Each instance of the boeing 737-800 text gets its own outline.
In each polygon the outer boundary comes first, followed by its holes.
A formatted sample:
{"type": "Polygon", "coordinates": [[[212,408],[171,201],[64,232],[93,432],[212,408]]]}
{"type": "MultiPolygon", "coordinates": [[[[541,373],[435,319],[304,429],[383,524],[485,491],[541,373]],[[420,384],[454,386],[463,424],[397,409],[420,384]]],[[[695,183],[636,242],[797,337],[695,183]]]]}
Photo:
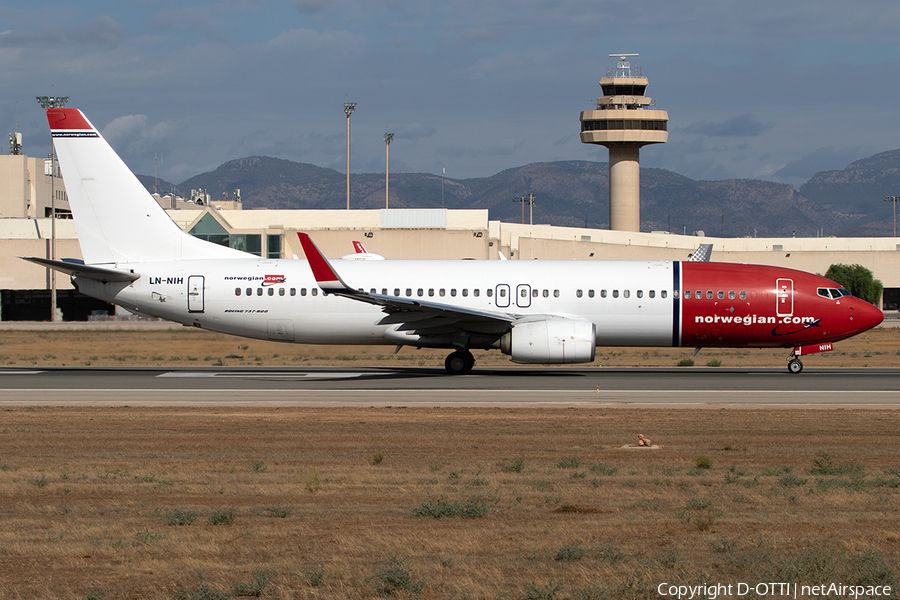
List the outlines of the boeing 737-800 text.
{"type": "Polygon", "coordinates": [[[84,294],[116,304],[138,314],[154,316],[191,326],[252,338],[314,344],[380,344],[451,349],[444,365],[449,373],[463,374],[475,365],[470,349],[499,349],[517,363],[587,363],[594,360],[596,346],[790,347],[789,371],[801,371],[800,355],[830,350],[833,343],[872,328],[884,319],[881,311],[822,276],[779,267],[706,262],[632,261],[550,261],[386,260],[377,255],[327,261],[306,233],[298,234],[307,259],[266,259],[198,239],[180,230],[79,110],[64,108],[46,110],[83,255],[83,261],[26,258],[34,262],[70,274],[74,286],[84,294]]]}

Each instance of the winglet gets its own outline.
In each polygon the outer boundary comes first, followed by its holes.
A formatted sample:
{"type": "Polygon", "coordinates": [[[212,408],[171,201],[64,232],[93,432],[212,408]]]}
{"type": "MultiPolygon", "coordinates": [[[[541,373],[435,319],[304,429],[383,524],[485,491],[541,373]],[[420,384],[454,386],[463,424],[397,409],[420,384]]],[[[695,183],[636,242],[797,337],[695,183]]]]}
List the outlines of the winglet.
{"type": "Polygon", "coordinates": [[[311,239],[308,234],[302,232],[298,232],[298,236],[316,281],[325,293],[332,293],[342,291],[353,290],[344,283],[336,272],[311,239]]]}

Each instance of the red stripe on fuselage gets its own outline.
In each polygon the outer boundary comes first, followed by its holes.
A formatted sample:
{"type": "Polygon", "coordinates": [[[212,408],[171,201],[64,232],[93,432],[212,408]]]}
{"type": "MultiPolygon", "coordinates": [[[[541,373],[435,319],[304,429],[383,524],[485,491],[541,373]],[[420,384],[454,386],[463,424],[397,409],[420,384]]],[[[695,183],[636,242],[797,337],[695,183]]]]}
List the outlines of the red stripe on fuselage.
{"type": "Polygon", "coordinates": [[[682,345],[705,347],[786,347],[837,341],[873,327],[881,322],[881,311],[855,297],[846,297],[836,300],[819,296],[817,288],[839,288],[838,284],[819,276],[791,269],[766,266],[719,263],[683,262],[681,292],[682,320],[682,345]],[[790,290],[777,289],[777,280],[790,280],[790,290]]]}
{"type": "Polygon", "coordinates": [[[56,130],[94,130],[94,128],[78,109],[72,108],[56,108],[54,109],[47,109],[47,117],[51,131],[56,130]]]}

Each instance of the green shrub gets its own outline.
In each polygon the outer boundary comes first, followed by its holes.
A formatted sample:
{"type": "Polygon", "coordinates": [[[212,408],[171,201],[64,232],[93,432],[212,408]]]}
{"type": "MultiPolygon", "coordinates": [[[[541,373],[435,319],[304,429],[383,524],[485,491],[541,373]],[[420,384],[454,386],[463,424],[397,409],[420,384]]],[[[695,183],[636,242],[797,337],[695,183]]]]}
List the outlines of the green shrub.
{"type": "Polygon", "coordinates": [[[228,509],[217,509],[207,518],[207,523],[211,525],[230,525],[236,520],[236,511],[230,508],[228,509]]]}
{"type": "Polygon", "coordinates": [[[701,454],[696,457],[695,462],[697,468],[702,469],[710,469],[712,465],[712,460],[710,457],[701,454]]]}
{"type": "Polygon", "coordinates": [[[863,466],[857,463],[846,463],[835,464],[829,454],[824,452],[819,452],[813,460],[813,468],[809,469],[808,473],[814,475],[829,475],[838,476],[842,475],[859,476],[863,476],[865,470],[863,466]]]}
{"type": "Polygon", "coordinates": [[[417,579],[412,571],[412,561],[405,557],[392,556],[381,563],[382,568],[365,580],[372,585],[378,595],[391,595],[404,592],[419,596],[424,586],[424,579],[417,579]]]}
{"type": "Polygon", "coordinates": [[[374,453],[367,458],[368,463],[373,466],[380,465],[384,458],[384,451],[379,451],[374,453]]]}
{"type": "Polygon", "coordinates": [[[503,460],[500,465],[501,471],[507,473],[520,473],[523,471],[525,462],[523,457],[518,457],[514,459],[503,460]]]}
{"type": "Polygon", "coordinates": [[[181,526],[190,524],[196,521],[198,514],[193,511],[183,511],[179,509],[174,509],[163,514],[163,518],[167,523],[169,525],[181,526]]]}
{"type": "Polygon", "coordinates": [[[300,576],[306,583],[312,587],[320,587],[324,582],[325,571],[324,567],[321,563],[301,571],[300,576]]]}
{"type": "Polygon", "coordinates": [[[599,475],[610,476],[614,475],[618,472],[619,468],[601,463],[599,464],[591,465],[588,469],[592,472],[599,475]]]}
{"type": "Polygon", "coordinates": [[[587,551],[578,543],[573,544],[566,544],[558,549],[554,557],[557,562],[575,562],[583,559],[587,551]]]}
{"type": "Polygon", "coordinates": [[[695,363],[693,359],[689,358],[687,358],[680,360],[676,365],[676,366],[681,367],[693,367],[695,363]]]}
{"type": "Polygon", "coordinates": [[[557,461],[557,467],[563,469],[574,469],[578,468],[581,464],[581,458],[577,456],[571,456],[562,458],[557,461]]]}
{"type": "Polygon", "coordinates": [[[260,570],[254,570],[252,574],[252,581],[248,583],[240,582],[236,582],[232,584],[232,589],[237,597],[261,597],[269,586],[274,576],[272,572],[260,570]]]}
{"type": "Polygon", "coordinates": [[[457,517],[470,519],[486,516],[491,506],[497,502],[496,498],[478,494],[463,501],[450,501],[445,496],[422,503],[413,510],[413,515],[428,517],[437,519],[451,517],[457,517]]]}

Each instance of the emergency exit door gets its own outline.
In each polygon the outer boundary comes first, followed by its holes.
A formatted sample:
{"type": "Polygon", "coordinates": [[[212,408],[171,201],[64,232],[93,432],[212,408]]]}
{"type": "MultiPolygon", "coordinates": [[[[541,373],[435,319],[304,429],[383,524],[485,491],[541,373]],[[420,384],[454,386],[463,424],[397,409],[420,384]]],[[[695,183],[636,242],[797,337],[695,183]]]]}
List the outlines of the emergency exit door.
{"type": "Polygon", "coordinates": [[[188,276],[188,313],[200,313],[204,312],[204,276],[188,276]]]}
{"type": "Polygon", "coordinates": [[[776,316],[792,316],[793,312],[793,281],[790,279],[776,279],[776,316]]]}

